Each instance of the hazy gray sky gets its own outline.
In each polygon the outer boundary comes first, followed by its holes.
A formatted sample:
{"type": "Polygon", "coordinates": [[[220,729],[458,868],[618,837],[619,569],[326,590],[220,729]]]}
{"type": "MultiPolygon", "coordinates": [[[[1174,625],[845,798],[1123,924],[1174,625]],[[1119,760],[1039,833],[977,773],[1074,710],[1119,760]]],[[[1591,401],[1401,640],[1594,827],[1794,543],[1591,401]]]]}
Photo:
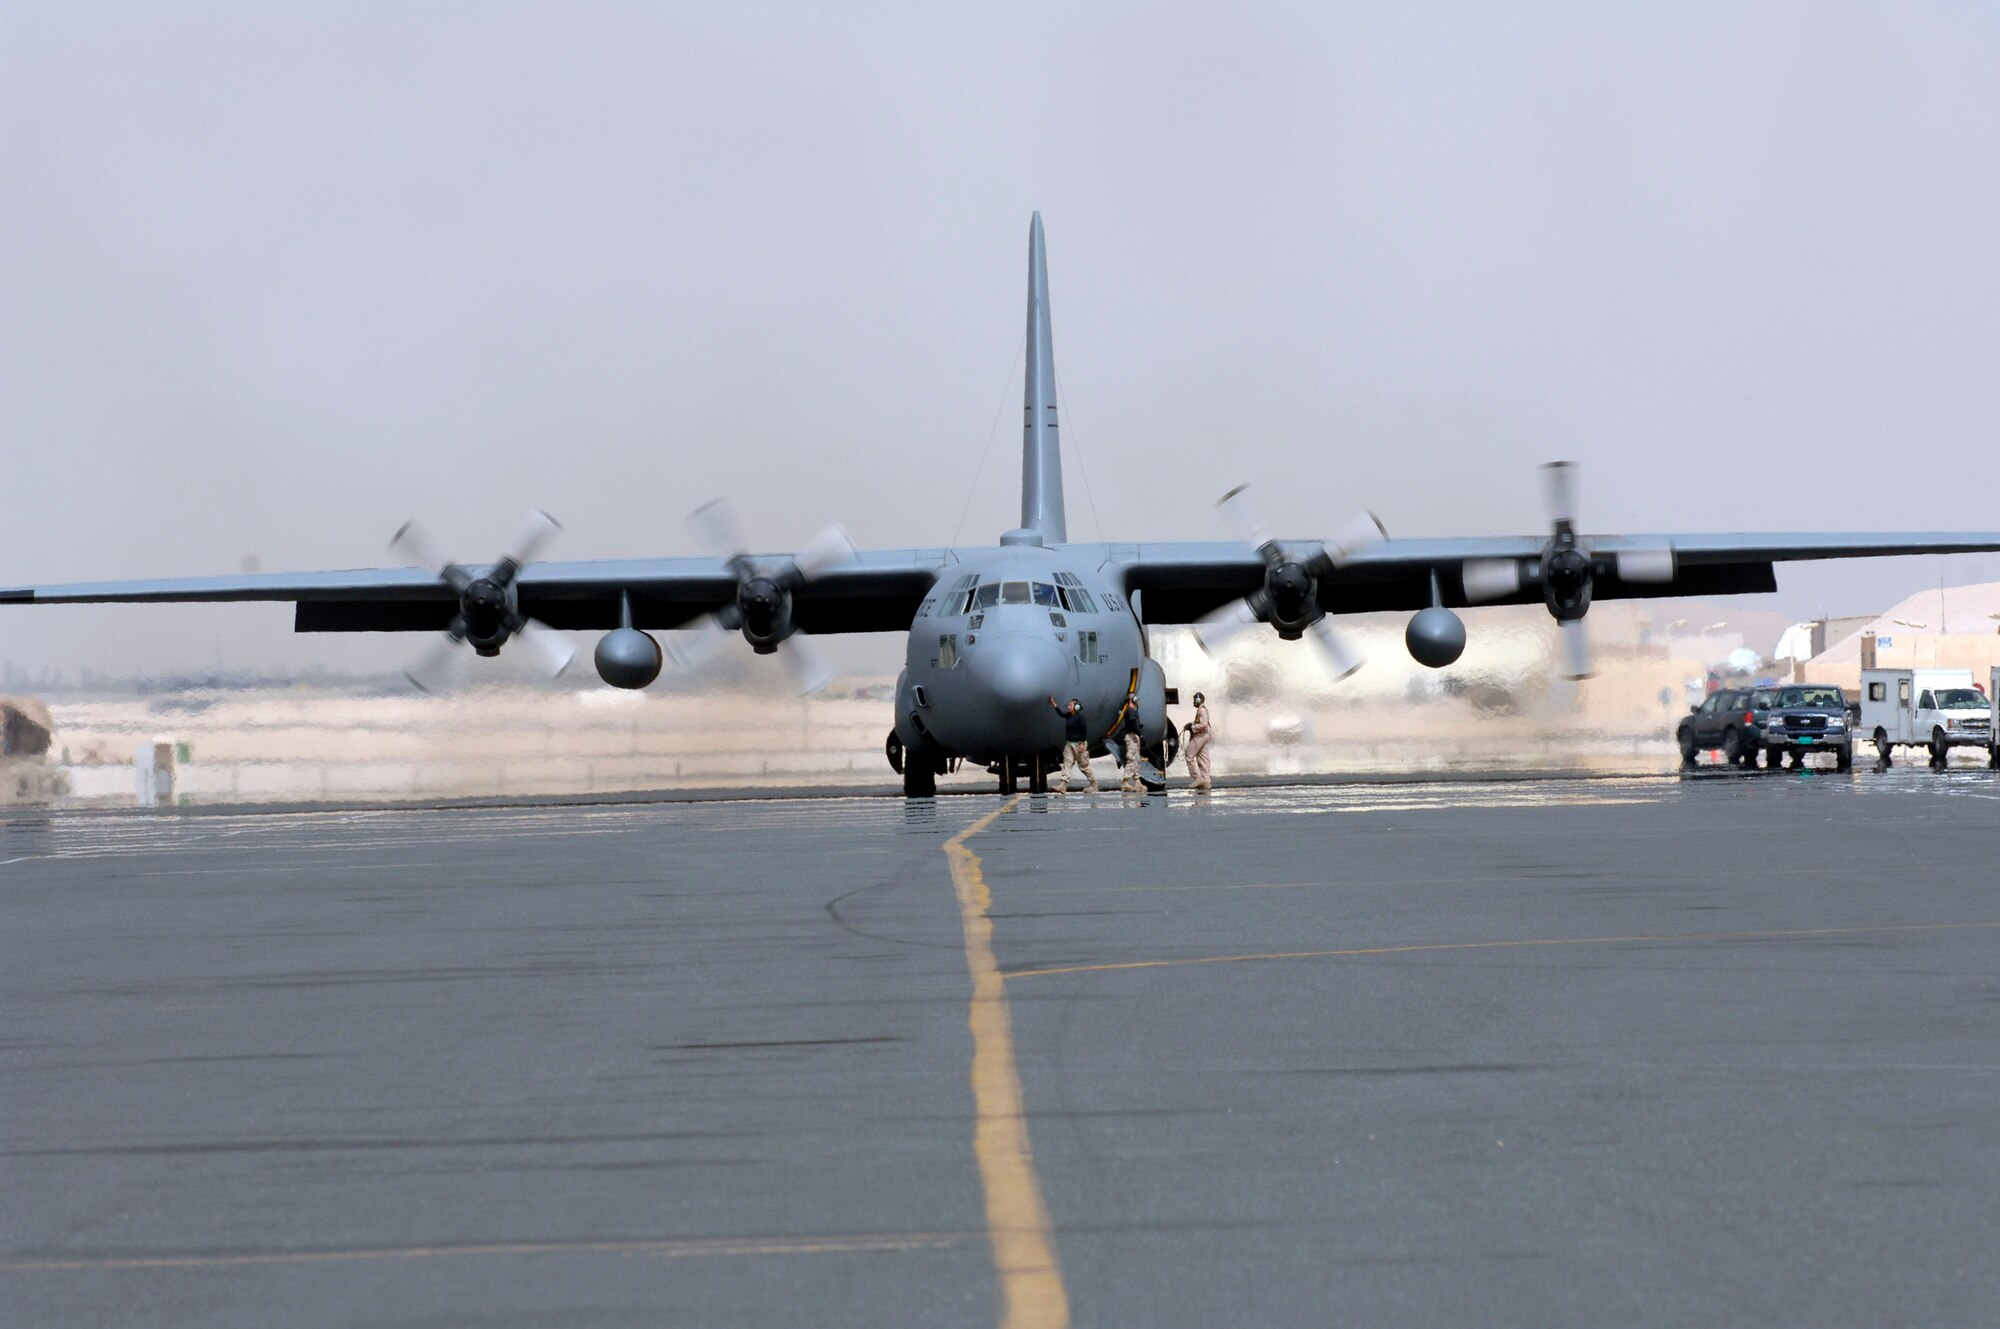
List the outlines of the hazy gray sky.
{"type": "MultiPolygon", "coordinates": [[[[485,557],[531,504],[564,519],[563,558],[689,552],[683,514],[716,492],[733,494],[760,545],[787,546],[835,516],[871,545],[950,541],[999,406],[1002,412],[961,539],[982,542],[1016,521],[1024,250],[1030,210],[1046,215],[1073,538],[1212,535],[1217,494],[1251,480],[1282,530],[1307,534],[1366,504],[1398,535],[1538,529],[1536,462],[1579,459],[1587,529],[2000,528],[1991,463],[2000,399],[2000,12],[1991,4],[1144,6],[101,4],[0,5],[0,435],[8,497],[2,582],[234,571],[252,553],[268,568],[372,565],[400,521],[417,512],[467,557],[485,557]]],[[[192,661],[277,659],[398,660],[414,642],[290,640],[286,609],[5,611],[0,656],[24,665],[192,661]]],[[[1797,614],[1878,608],[1936,577],[1933,563],[1782,569],[1778,604],[1797,614]]],[[[1951,580],[2000,577],[2000,558],[1950,560],[1951,580]]]]}

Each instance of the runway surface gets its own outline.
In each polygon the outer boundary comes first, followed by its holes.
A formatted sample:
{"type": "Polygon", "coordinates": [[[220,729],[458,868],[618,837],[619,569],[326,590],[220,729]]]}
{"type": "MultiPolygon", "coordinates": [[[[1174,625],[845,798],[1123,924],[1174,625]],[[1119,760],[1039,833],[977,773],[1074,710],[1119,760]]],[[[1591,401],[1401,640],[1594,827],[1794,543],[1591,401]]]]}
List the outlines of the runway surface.
{"type": "Polygon", "coordinates": [[[17,817],[0,825],[0,1315],[7,1325],[1042,1325],[1981,1323],[2000,1302],[2000,785],[1984,771],[1894,771],[1226,791],[1210,798],[869,799],[208,817],[17,817]]]}

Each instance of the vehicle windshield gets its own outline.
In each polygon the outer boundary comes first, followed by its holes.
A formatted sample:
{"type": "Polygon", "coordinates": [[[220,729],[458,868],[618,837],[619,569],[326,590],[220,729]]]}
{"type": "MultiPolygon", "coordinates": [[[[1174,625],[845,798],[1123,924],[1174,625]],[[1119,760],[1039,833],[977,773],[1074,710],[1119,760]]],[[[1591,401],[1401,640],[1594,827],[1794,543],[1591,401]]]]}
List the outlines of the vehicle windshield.
{"type": "Polygon", "coordinates": [[[1936,696],[1936,707],[1943,710],[1962,709],[1987,709],[1988,699],[1974,688],[1948,688],[1939,690],[1936,696]]]}
{"type": "Polygon", "coordinates": [[[1844,696],[1837,687],[1797,687],[1784,690],[1778,705],[1785,707],[1827,706],[1832,707],[1845,707],[1844,696]]]}

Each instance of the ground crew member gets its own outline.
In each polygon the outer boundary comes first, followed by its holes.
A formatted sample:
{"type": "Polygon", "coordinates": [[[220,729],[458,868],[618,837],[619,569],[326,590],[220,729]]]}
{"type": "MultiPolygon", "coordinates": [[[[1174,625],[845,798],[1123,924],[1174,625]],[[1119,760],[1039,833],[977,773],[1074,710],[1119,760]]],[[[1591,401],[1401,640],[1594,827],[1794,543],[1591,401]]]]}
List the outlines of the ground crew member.
{"type": "Polygon", "coordinates": [[[1203,694],[1198,692],[1193,695],[1195,714],[1186,731],[1187,740],[1185,753],[1192,789],[1197,792],[1208,792],[1212,789],[1209,751],[1212,734],[1212,725],[1203,694]]]}
{"type": "Polygon", "coordinates": [[[1056,792],[1065,795],[1069,790],[1069,773],[1073,767],[1081,770],[1090,790],[1094,793],[1099,789],[1090,764],[1088,726],[1078,699],[1072,697],[1064,708],[1052,694],[1049,699],[1051,705],[1063,718],[1065,730],[1061,774],[1061,783],[1056,792]]]}
{"type": "Polygon", "coordinates": [[[1145,792],[1140,777],[1141,749],[1144,737],[1136,696],[1130,696],[1123,710],[1115,733],[1122,738],[1125,757],[1121,790],[1125,792],[1145,792]]]}

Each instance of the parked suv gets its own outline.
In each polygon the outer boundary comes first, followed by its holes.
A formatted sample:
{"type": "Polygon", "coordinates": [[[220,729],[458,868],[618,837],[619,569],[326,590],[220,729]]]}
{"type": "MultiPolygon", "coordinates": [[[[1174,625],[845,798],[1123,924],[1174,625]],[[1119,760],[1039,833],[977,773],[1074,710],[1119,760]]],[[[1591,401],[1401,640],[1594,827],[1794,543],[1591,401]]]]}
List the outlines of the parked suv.
{"type": "Polygon", "coordinates": [[[1761,723],[1761,713],[1773,689],[1722,689],[1709,696],[1680,721],[1676,736],[1684,765],[1694,766],[1699,751],[1719,749],[1726,764],[1751,766],[1764,745],[1761,723]]]}
{"type": "Polygon", "coordinates": [[[1772,689],[1761,729],[1769,766],[1776,767],[1787,757],[1797,766],[1809,752],[1825,750],[1835,753],[1837,768],[1844,771],[1852,768],[1853,744],[1847,699],[1837,686],[1801,684],[1772,689]]]}

